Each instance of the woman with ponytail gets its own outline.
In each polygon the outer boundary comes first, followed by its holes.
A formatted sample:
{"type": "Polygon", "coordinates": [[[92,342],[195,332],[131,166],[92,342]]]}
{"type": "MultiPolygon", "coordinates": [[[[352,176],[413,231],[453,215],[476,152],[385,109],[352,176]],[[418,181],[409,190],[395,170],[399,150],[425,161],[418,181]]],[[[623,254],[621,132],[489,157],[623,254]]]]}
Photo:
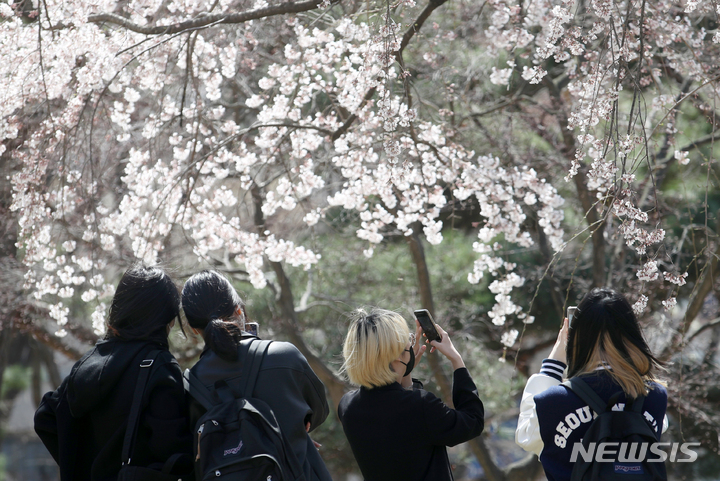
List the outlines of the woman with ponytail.
{"type": "Polygon", "coordinates": [[[617,412],[641,397],[643,415],[658,440],[667,427],[666,411],[667,391],[655,378],[663,365],[651,352],[644,338],[639,324],[628,301],[619,293],[611,289],[594,288],[584,297],[578,306],[571,322],[566,318],[548,359],[543,360],[540,373],[530,376],[522,396],[516,441],[522,448],[538,455],[549,481],[570,481],[574,465],[571,459],[575,444],[581,442],[594,419],[593,410],[569,386],[561,385],[566,370],[568,379],[579,379],[595,393],[606,407],[617,412]]]}
{"type": "MultiPolygon", "coordinates": [[[[330,475],[308,433],[323,423],[329,412],[323,383],[319,380],[303,355],[291,343],[274,341],[270,344],[262,362],[253,392],[243,395],[265,401],[273,411],[283,433],[291,445],[302,468],[306,480],[332,481],[330,475]]],[[[217,381],[225,381],[232,390],[239,392],[241,384],[240,375],[248,345],[258,338],[245,330],[248,321],[244,303],[226,277],[215,271],[206,270],[192,276],[185,284],[182,291],[182,306],[188,323],[194,332],[202,336],[205,342],[205,347],[198,361],[190,370],[208,389],[212,389],[217,381]]],[[[190,409],[191,425],[194,426],[206,410],[195,400],[191,398],[190,409]]]]}

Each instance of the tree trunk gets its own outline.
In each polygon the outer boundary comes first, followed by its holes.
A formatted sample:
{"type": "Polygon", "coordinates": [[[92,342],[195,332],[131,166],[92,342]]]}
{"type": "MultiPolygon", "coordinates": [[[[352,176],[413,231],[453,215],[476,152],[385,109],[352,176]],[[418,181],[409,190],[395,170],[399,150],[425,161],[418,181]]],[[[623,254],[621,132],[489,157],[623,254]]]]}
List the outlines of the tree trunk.
{"type": "Polygon", "coordinates": [[[305,357],[312,368],[325,385],[330,396],[336,411],[342,397],[346,391],[348,386],[341,380],[339,376],[328,367],[306,344],[299,329],[299,323],[295,309],[290,280],[287,277],[281,263],[277,262],[270,262],[280,285],[280,304],[285,320],[284,324],[288,328],[287,333],[290,339],[305,357]]]}
{"type": "MultiPolygon", "coordinates": [[[[490,481],[515,481],[532,479],[540,466],[534,455],[530,455],[524,459],[509,466],[503,471],[492,458],[492,454],[482,435],[469,441],[468,445],[485,472],[485,477],[490,481]]],[[[416,267],[419,289],[422,305],[435,317],[435,311],[430,279],[423,247],[420,237],[420,224],[416,223],[413,227],[413,235],[406,237],[413,261],[416,267]]],[[[448,405],[452,407],[452,387],[450,381],[443,371],[437,356],[433,355],[426,355],[427,360],[443,398],[448,405]]]]}
{"type": "MultiPolygon", "coordinates": [[[[321,360],[310,348],[303,339],[297,314],[294,303],[291,283],[280,262],[269,262],[276,275],[279,286],[279,302],[288,336],[291,341],[306,358],[309,364],[324,384],[330,396],[336,411],[341,399],[348,387],[346,383],[321,360]]],[[[264,235],[265,229],[264,217],[262,211],[262,194],[258,185],[253,185],[251,192],[255,206],[254,215],[254,221],[260,235],[264,235]]]]}
{"type": "MultiPolygon", "coordinates": [[[[717,244],[715,251],[709,256],[710,260],[706,263],[701,275],[693,289],[682,323],[673,337],[671,342],[666,346],[659,357],[662,360],[668,360],[672,355],[685,347],[685,336],[692,322],[700,312],[704,303],[705,299],[710,292],[714,290],[714,282],[718,275],[718,260],[720,257],[720,244],[717,244]]],[[[716,215],[720,217],[720,212],[716,215]]]]}
{"type": "MultiPolygon", "coordinates": [[[[604,287],[606,266],[605,259],[605,241],[604,237],[605,221],[598,214],[595,202],[587,186],[587,179],[586,174],[589,169],[585,166],[581,166],[574,178],[577,193],[591,233],[593,250],[592,254],[593,264],[593,276],[592,287],[604,287]]],[[[576,144],[574,134],[568,127],[568,118],[562,97],[558,88],[550,78],[546,76],[544,83],[548,88],[552,97],[563,141],[561,151],[564,157],[571,163],[575,159],[576,144]]]]}

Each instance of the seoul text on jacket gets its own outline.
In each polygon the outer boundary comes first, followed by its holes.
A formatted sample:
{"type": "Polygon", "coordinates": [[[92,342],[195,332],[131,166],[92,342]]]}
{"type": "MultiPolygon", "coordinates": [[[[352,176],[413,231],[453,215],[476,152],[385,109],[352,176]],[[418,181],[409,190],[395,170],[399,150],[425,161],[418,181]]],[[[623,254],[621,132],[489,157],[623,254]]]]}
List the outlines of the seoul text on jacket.
{"type": "MultiPolygon", "coordinates": [[[[566,481],[570,479],[573,467],[570,461],[574,443],[581,441],[594,418],[594,413],[577,395],[561,384],[566,364],[553,359],[544,359],[540,373],[532,375],[528,380],[522,396],[518,426],[516,432],[516,443],[527,451],[537,454],[549,481],[566,481]]],[[[658,438],[667,428],[667,419],[665,415],[667,403],[667,392],[661,384],[651,383],[649,392],[643,404],[643,413],[645,418],[656,433],[658,438]]],[[[606,402],[619,393],[620,397],[612,409],[619,410],[624,408],[626,398],[619,384],[613,380],[606,368],[601,366],[591,374],[583,375],[583,380],[606,402]]]]}

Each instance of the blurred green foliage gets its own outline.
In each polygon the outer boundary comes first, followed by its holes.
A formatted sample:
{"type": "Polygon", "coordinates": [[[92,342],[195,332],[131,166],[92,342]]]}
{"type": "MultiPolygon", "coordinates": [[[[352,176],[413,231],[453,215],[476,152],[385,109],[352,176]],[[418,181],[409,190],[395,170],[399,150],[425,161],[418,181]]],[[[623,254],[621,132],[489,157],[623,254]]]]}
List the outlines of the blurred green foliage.
{"type": "Polygon", "coordinates": [[[27,388],[30,381],[31,371],[31,367],[15,364],[7,367],[4,372],[2,386],[0,389],[0,399],[4,399],[9,395],[13,395],[27,388]]]}

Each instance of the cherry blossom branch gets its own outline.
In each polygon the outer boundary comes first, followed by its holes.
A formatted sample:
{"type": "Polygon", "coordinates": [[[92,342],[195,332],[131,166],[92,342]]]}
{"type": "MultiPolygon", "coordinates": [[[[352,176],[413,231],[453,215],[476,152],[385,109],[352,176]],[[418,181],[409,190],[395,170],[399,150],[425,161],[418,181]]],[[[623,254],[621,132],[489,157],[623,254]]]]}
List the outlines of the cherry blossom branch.
{"type": "MultiPolygon", "coordinates": [[[[587,184],[586,171],[589,169],[585,166],[580,168],[574,178],[577,194],[583,208],[588,225],[595,226],[591,234],[593,245],[593,276],[592,287],[600,287],[604,285],[606,268],[605,261],[605,249],[604,228],[605,224],[599,217],[596,209],[596,205],[591,196],[587,184]]],[[[562,97],[555,84],[546,76],[545,81],[557,110],[556,118],[560,126],[564,145],[560,150],[569,161],[574,160],[576,145],[574,134],[568,126],[568,118],[564,108],[562,97]]]]}
{"type": "MultiPolygon", "coordinates": [[[[433,11],[444,4],[448,0],[431,0],[410,28],[404,34],[399,48],[395,55],[396,59],[401,66],[405,66],[401,55],[415,34],[416,34],[433,11]]],[[[341,137],[350,128],[357,118],[357,116],[354,112],[331,136],[332,142],[341,137]]],[[[360,108],[376,94],[376,87],[372,87],[365,95],[361,104],[360,108]]]]}
{"type": "MultiPolygon", "coordinates": [[[[286,14],[303,12],[319,8],[323,0],[309,0],[302,2],[287,2],[262,8],[231,14],[204,15],[194,19],[169,25],[144,26],[133,23],[128,19],[119,15],[110,13],[93,14],[88,17],[88,23],[107,23],[116,25],[137,33],[148,35],[167,35],[207,26],[214,23],[223,24],[238,24],[258,19],[286,14]]],[[[343,0],[335,0],[331,3],[338,3],[343,0]]]]}

